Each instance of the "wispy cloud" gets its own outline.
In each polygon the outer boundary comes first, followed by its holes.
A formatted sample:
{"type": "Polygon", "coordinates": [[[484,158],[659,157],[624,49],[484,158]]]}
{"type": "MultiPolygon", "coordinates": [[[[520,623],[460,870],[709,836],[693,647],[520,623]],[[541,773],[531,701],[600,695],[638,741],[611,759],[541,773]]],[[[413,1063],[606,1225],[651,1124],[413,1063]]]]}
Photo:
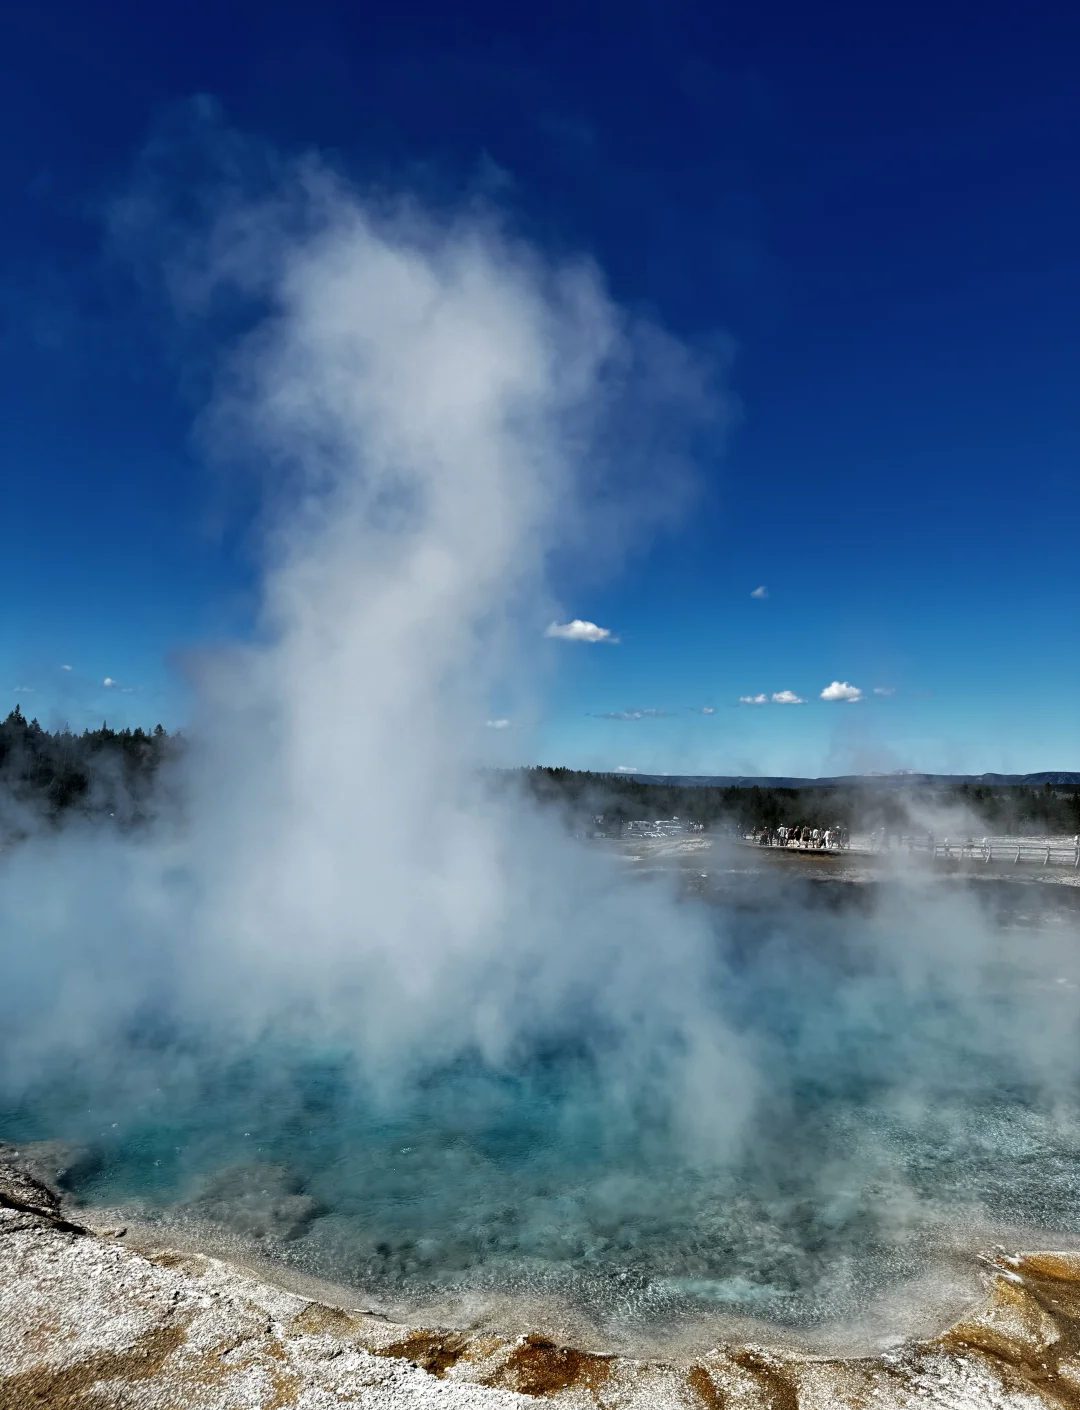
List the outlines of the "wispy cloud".
{"type": "Polygon", "coordinates": [[[715,707],[711,706],[701,706],[699,712],[703,715],[711,715],[715,713],[715,707]]]}
{"type": "Polygon", "coordinates": [[[563,625],[553,622],[545,629],[544,636],[549,638],[590,643],[603,642],[614,644],[619,640],[609,629],[601,627],[594,623],[577,618],[563,625]]]}
{"type": "Polygon", "coordinates": [[[820,697],[823,701],[855,703],[863,699],[863,691],[859,688],[846,682],[834,681],[822,691],[820,697]]]}
{"type": "Polygon", "coordinates": [[[630,710],[619,712],[606,712],[594,714],[594,718],[633,722],[648,718],[658,718],[665,717],[670,713],[666,710],[649,708],[641,710],[630,710]]]}
{"type": "Polygon", "coordinates": [[[504,730],[510,727],[510,720],[506,718],[498,718],[496,719],[490,719],[485,722],[485,727],[497,730],[504,730]]]}
{"type": "Polygon", "coordinates": [[[765,585],[761,585],[750,592],[751,598],[757,600],[764,600],[768,599],[769,595],[768,589],[765,585]]]}
{"type": "Polygon", "coordinates": [[[615,772],[632,774],[640,772],[640,770],[634,766],[618,765],[620,766],[616,766],[615,772]]]}
{"type": "Polygon", "coordinates": [[[891,686],[878,686],[873,689],[874,695],[882,697],[888,697],[895,694],[895,688],[891,686]]]}
{"type": "Polygon", "coordinates": [[[119,683],[113,678],[107,677],[102,681],[105,688],[115,688],[119,683]]]}
{"type": "Polygon", "coordinates": [[[739,703],[750,705],[765,705],[769,703],[769,699],[768,695],[764,693],[756,696],[743,696],[739,697],[739,703]]]}
{"type": "Polygon", "coordinates": [[[784,705],[798,705],[805,704],[806,700],[800,697],[792,691],[786,689],[782,691],[774,693],[771,698],[773,703],[784,705]]]}
{"type": "Polygon", "coordinates": [[[62,671],[71,672],[73,668],[70,664],[65,664],[61,666],[62,671]]]}

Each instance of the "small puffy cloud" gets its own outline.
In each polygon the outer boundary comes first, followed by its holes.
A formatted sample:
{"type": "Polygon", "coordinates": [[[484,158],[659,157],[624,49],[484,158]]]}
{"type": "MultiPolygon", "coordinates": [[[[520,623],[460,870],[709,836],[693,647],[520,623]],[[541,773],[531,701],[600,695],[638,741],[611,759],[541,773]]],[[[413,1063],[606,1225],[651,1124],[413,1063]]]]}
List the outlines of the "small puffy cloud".
{"type": "Polygon", "coordinates": [[[820,697],[823,701],[855,703],[863,699],[863,693],[861,689],[846,682],[834,681],[822,691],[820,697]]]}
{"type": "Polygon", "coordinates": [[[895,694],[895,688],[890,686],[878,686],[873,689],[874,695],[881,697],[888,697],[895,694]]]}
{"type": "Polygon", "coordinates": [[[115,687],[118,683],[116,680],[110,677],[106,677],[103,682],[104,687],[109,688],[115,687]]]}
{"type": "Polygon", "coordinates": [[[771,698],[773,703],[784,705],[800,705],[807,702],[789,689],[778,692],[774,693],[771,698]]]}
{"type": "Polygon", "coordinates": [[[578,619],[562,624],[553,622],[545,629],[544,636],[548,638],[589,643],[604,642],[615,643],[619,639],[613,636],[610,630],[599,626],[594,623],[578,619]]]}
{"type": "Polygon", "coordinates": [[[766,600],[769,596],[768,589],[764,584],[751,591],[750,595],[752,599],[759,600],[766,600]]]}
{"type": "Polygon", "coordinates": [[[715,713],[715,707],[711,706],[704,706],[700,708],[700,713],[704,715],[711,715],[715,713]]]}
{"type": "Polygon", "coordinates": [[[498,730],[503,730],[510,727],[510,721],[506,718],[498,718],[496,719],[490,719],[485,722],[487,728],[498,730]]]}
{"type": "Polygon", "coordinates": [[[616,767],[615,772],[620,773],[634,774],[641,771],[633,766],[620,765],[616,767]]]}
{"type": "Polygon", "coordinates": [[[745,696],[739,697],[739,703],[750,705],[764,705],[769,703],[769,696],[763,693],[756,696],[745,696]]]}
{"type": "Polygon", "coordinates": [[[62,671],[71,672],[73,668],[70,664],[65,664],[61,666],[62,671]]]}

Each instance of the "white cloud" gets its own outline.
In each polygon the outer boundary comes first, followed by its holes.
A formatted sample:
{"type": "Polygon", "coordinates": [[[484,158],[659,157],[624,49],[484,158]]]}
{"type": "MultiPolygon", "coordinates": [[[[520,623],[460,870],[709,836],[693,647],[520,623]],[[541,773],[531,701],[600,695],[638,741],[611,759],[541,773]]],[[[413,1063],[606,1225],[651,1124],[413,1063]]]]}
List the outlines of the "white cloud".
{"type": "Polygon", "coordinates": [[[745,696],[739,697],[739,703],[751,705],[764,705],[768,703],[769,699],[768,695],[764,693],[756,696],[745,696]]]}
{"type": "Polygon", "coordinates": [[[106,677],[103,682],[103,684],[106,688],[110,688],[114,687],[118,684],[116,680],[110,677],[106,677]]]}
{"type": "Polygon", "coordinates": [[[60,668],[63,670],[69,672],[74,668],[69,664],[65,664],[60,668]]]}
{"type": "Polygon", "coordinates": [[[553,622],[545,629],[544,637],[592,643],[606,641],[613,644],[619,640],[613,636],[610,630],[599,626],[591,622],[575,619],[567,623],[560,624],[553,622]]]}
{"type": "Polygon", "coordinates": [[[895,692],[895,688],[890,686],[877,686],[879,687],[874,687],[873,692],[876,696],[885,697],[892,696],[895,692]]]}
{"type": "Polygon", "coordinates": [[[861,689],[846,682],[834,681],[822,691],[820,697],[823,701],[856,703],[864,697],[861,689]]]}
{"type": "Polygon", "coordinates": [[[503,730],[510,727],[510,721],[506,718],[498,718],[496,719],[490,719],[485,722],[487,728],[498,730],[503,730]]]}
{"type": "Polygon", "coordinates": [[[715,707],[709,706],[702,706],[699,712],[704,715],[711,715],[715,713],[715,707]]]}
{"type": "Polygon", "coordinates": [[[620,765],[616,767],[615,772],[620,773],[627,773],[631,774],[639,772],[641,771],[633,766],[620,765]]]}
{"type": "Polygon", "coordinates": [[[636,709],[619,712],[607,712],[596,714],[595,718],[607,719],[632,722],[647,718],[657,718],[666,717],[670,712],[660,709],[650,708],[641,710],[636,709]]]}
{"type": "Polygon", "coordinates": [[[752,599],[759,600],[766,600],[769,595],[767,587],[764,584],[751,591],[750,595],[752,599]]]}
{"type": "Polygon", "coordinates": [[[772,702],[778,704],[789,704],[800,705],[806,703],[805,699],[798,696],[790,690],[783,690],[772,695],[772,702]]]}

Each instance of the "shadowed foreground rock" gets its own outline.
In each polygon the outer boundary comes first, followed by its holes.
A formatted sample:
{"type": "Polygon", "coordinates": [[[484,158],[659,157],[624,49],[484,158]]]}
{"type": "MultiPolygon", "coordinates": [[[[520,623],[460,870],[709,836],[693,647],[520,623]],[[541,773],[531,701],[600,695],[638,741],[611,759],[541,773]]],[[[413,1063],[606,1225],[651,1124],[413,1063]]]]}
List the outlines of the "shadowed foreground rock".
{"type": "Polygon", "coordinates": [[[816,1410],[820,1407],[938,1406],[956,1410],[1080,1407],[1080,1255],[1037,1254],[999,1260],[991,1269],[984,1307],[940,1337],[875,1357],[846,1360],[802,1356],[748,1347],[723,1347],[694,1363],[680,1364],[596,1355],[533,1336],[514,1339],[473,1332],[407,1328],[361,1312],[329,1307],[257,1281],[217,1259],[163,1251],[145,1258],[111,1237],[100,1237],[65,1218],[55,1195],[23,1171],[0,1161],[0,1407],[4,1410],[322,1410],[337,1406],[511,1410],[545,1398],[567,1407],[689,1407],[694,1410],[816,1410]]]}

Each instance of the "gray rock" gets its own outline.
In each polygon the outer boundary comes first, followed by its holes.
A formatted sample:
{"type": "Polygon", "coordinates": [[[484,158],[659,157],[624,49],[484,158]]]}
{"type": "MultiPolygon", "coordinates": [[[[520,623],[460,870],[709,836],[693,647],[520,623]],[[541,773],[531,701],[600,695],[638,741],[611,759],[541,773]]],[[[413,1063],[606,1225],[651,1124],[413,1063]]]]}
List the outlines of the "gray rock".
{"type": "Polygon", "coordinates": [[[0,1142],[0,1162],[6,1162],[25,1173],[33,1180],[58,1194],[71,1194],[73,1187],[100,1168],[100,1157],[89,1146],[79,1143],[59,1140],[20,1143],[0,1142]]]}
{"type": "Polygon", "coordinates": [[[57,1194],[35,1179],[19,1165],[0,1156],[0,1203],[8,1208],[22,1210],[51,1217],[60,1216],[60,1202],[57,1194]]]}

